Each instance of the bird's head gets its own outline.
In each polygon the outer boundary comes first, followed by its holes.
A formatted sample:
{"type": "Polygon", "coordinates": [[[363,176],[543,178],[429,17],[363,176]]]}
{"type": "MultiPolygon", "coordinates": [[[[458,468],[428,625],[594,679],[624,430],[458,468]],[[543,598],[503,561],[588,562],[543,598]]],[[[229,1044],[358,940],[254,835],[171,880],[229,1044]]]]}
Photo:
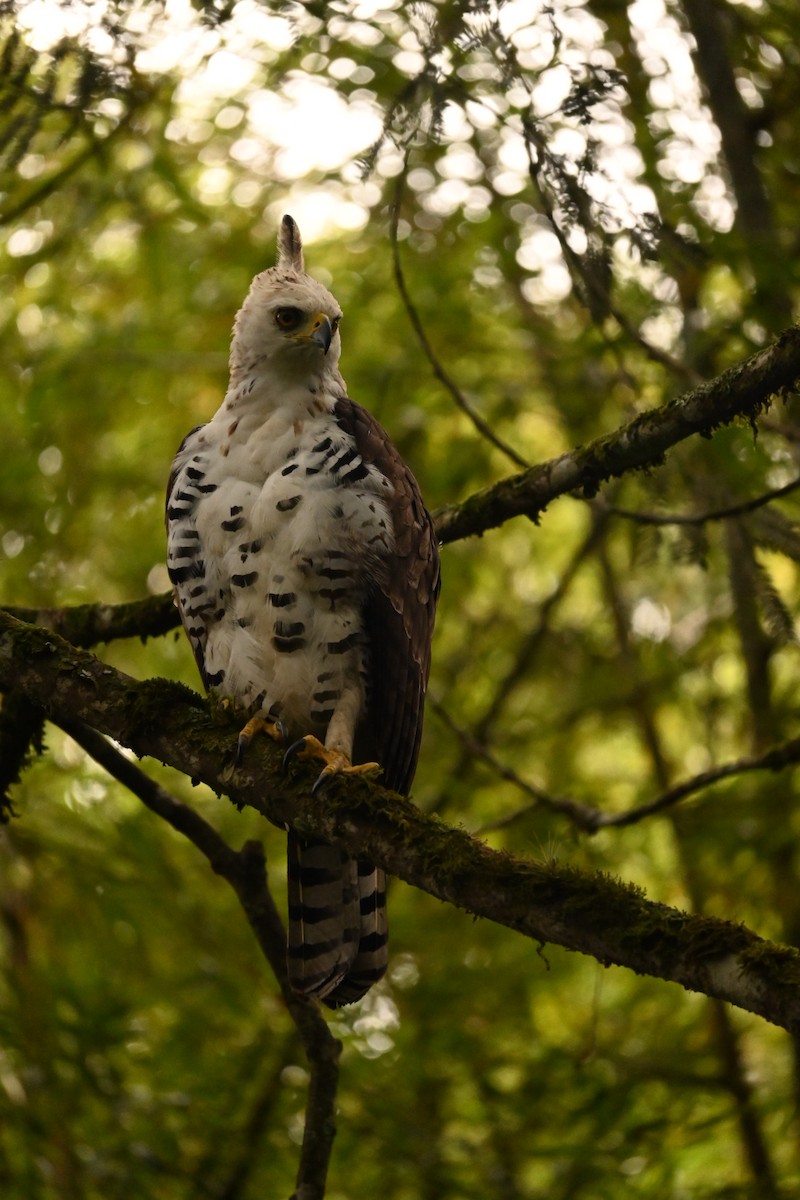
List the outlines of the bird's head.
{"type": "Polygon", "coordinates": [[[278,260],[275,266],[256,276],[235,322],[231,351],[231,366],[234,371],[249,370],[261,363],[268,365],[270,370],[290,378],[317,377],[325,373],[336,371],[340,352],[338,328],[342,313],[336,300],[325,287],[305,272],[300,232],[292,217],[285,215],[282,221],[278,242],[278,260]]]}

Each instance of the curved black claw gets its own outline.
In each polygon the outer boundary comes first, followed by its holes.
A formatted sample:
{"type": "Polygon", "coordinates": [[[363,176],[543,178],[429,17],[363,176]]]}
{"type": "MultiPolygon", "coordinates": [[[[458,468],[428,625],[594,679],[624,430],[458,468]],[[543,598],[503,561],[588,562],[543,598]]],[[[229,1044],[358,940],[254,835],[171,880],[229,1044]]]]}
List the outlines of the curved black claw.
{"type": "Polygon", "coordinates": [[[311,789],[311,794],[314,795],[320,789],[328,785],[331,780],[334,776],[334,773],[325,768],[320,774],[311,789]]]}
{"type": "Polygon", "coordinates": [[[306,747],[306,740],[304,737],[299,739],[290,745],[285,752],[282,765],[284,770],[286,770],[290,761],[301,753],[306,747]]]}

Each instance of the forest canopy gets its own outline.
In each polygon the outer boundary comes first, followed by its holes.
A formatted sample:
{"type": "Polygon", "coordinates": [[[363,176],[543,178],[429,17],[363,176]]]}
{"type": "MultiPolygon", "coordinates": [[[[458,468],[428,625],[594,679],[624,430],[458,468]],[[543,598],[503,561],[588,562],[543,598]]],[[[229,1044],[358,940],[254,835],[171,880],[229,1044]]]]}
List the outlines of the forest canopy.
{"type": "Polygon", "coordinates": [[[453,1200],[603,1197],[789,1197],[797,1191],[800,1066],[797,731],[800,528],[798,244],[800,137],[796,113],[800,18],[791,0],[445,0],[312,3],[22,0],[0,4],[0,399],[6,448],[0,482],[0,1192],[21,1200],[278,1196],[453,1200]],[[162,506],[171,460],[186,431],[211,417],[225,393],[231,324],[254,274],[273,264],[279,219],[289,211],[303,230],[308,268],[342,304],[342,370],[351,394],[384,424],[417,477],[441,538],[443,579],[422,752],[410,803],[369,782],[344,781],[312,797],[313,771],[282,770],[280,749],[262,744],[236,766],[236,720],[207,703],[168,588],[162,506]],[[390,972],[360,1004],[328,1014],[288,993],[282,958],[286,823],[370,856],[389,869],[390,972]]]}

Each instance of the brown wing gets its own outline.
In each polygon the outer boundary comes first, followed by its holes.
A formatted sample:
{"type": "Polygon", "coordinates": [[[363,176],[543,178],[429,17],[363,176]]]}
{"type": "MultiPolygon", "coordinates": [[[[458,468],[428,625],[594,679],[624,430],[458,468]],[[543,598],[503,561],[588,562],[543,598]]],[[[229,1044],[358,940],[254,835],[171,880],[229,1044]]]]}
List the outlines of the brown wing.
{"type": "Polygon", "coordinates": [[[353,437],[361,459],[367,465],[373,465],[390,481],[393,490],[388,502],[394,526],[394,553],[375,577],[363,612],[370,646],[369,735],[383,769],[383,784],[407,795],[412,782],[418,759],[436,605],[440,587],[439,553],[432,519],[424,506],[418,484],[384,429],[364,408],[343,396],[336,404],[335,414],[339,426],[353,437]]]}

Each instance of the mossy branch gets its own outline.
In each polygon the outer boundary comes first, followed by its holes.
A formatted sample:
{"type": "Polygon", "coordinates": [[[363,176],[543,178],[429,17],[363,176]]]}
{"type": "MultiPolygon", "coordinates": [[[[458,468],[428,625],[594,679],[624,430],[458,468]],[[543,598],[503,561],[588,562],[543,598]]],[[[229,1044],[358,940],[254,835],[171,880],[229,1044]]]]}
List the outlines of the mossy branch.
{"type": "Polygon", "coordinates": [[[3,606],[4,611],[21,621],[45,627],[59,634],[74,646],[85,648],[123,638],[138,637],[143,640],[165,634],[180,625],[180,617],[171,592],[139,600],[115,605],[98,603],[39,609],[19,606],[3,606]]]}
{"type": "Polygon", "coordinates": [[[205,702],[189,689],[160,679],[140,683],[65,642],[52,632],[23,624],[0,612],[0,689],[16,688],[54,720],[78,718],[141,755],[154,757],[241,804],[250,805],[275,823],[320,836],[370,858],[410,884],[471,913],[509,927],[539,943],[553,943],[592,956],[605,965],[617,964],[730,1002],[800,1035],[800,951],[765,941],[739,924],[691,914],[648,901],[639,890],[598,873],[586,873],[555,863],[540,863],[493,851],[482,842],[419,811],[409,801],[364,780],[338,780],[317,797],[309,790],[313,773],[296,763],[287,777],[281,770],[281,750],[265,743],[252,746],[244,766],[235,767],[236,724],[211,715],[205,702]]]}
{"type": "Polygon", "coordinates": [[[587,498],[595,495],[603,482],[634,470],[662,465],[667,451],[692,435],[711,436],[716,429],[743,417],[752,423],[774,398],[793,391],[800,380],[800,327],[794,325],[783,332],[776,341],[708,383],[687,392],[667,404],[646,411],[618,429],[547,462],[505,479],[457,504],[445,506],[434,514],[439,539],[445,543],[484,533],[521,514],[535,520],[555,498],[577,491],[587,498]]]}

